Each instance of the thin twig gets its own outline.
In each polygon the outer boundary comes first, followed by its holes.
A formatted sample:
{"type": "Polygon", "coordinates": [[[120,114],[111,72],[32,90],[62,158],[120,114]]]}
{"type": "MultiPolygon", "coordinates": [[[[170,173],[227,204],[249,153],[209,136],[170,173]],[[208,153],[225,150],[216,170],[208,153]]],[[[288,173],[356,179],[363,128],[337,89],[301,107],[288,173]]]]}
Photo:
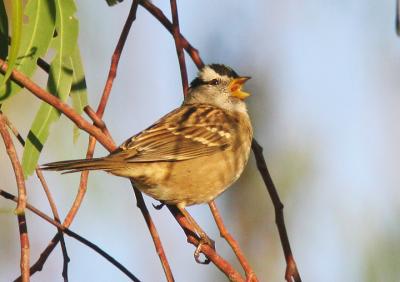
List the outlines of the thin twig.
{"type": "MultiPolygon", "coordinates": [[[[47,198],[53,214],[55,220],[60,223],[60,219],[55,202],[50,191],[42,173],[40,168],[36,167],[35,171],[37,176],[41,183],[47,198]]],[[[61,237],[61,247],[63,255],[63,268],[62,275],[64,279],[64,282],[68,282],[68,264],[70,260],[67,251],[65,242],[62,231],[58,230],[61,237]]],[[[13,124],[8,118],[7,116],[3,114],[4,120],[7,126],[13,133],[22,146],[25,146],[25,141],[17,129],[13,124]]],[[[19,282],[22,278],[22,276],[17,279],[19,282]]]]}
{"type": "MultiPolygon", "coordinates": [[[[56,222],[61,224],[60,217],[53,197],[41,170],[38,166],[35,170],[36,174],[39,179],[44,190],[52,211],[54,219],[56,222]]],[[[70,259],[68,255],[66,246],[63,234],[61,229],[57,227],[58,231],[58,234],[60,234],[60,241],[63,257],[63,268],[62,275],[64,279],[64,282],[68,282],[68,264],[70,261],[70,259]]]]}
{"type": "MultiPolygon", "coordinates": [[[[92,249],[103,257],[119,269],[133,281],[141,281],[121,264],[99,247],[93,243],[64,226],[58,222],[52,219],[47,215],[33,206],[26,202],[26,208],[28,209],[60,230],[64,233],[73,238],[92,249]]],[[[0,196],[13,201],[16,202],[17,198],[13,195],[1,189],[0,190],[0,196]]]]}
{"type": "Polygon", "coordinates": [[[8,155],[14,171],[15,176],[18,189],[18,198],[16,199],[17,205],[16,211],[18,222],[20,237],[21,252],[20,265],[22,280],[24,282],[28,282],[30,278],[29,267],[29,260],[30,254],[29,239],[28,235],[26,219],[25,215],[26,201],[26,190],[23,172],[12,140],[10,135],[7,129],[7,126],[2,114],[0,111],[0,133],[3,139],[6,149],[8,155]]]}
{"type": "Polygon", "coordinates": [[[252,147],[256,160],[257,167],[263,179],[272,201],[275,209],[275,219],[284,253],[287,265],[285,275],[285,279],[289,282],[290,281],[300,282],[301,280],[291,249],[284,221],[283,209],[284,207],[280,199],[267,167],[263,154],[263,149],[255,139],[253,139],[252,147]]]}
{"type": "Polygon", "coordinates": [[[145,220],[147,226],[152,237],[155,248],[161,262],[167,281],[170,282],[175,281],[168,261],[165,252],[159,235],[155,225],[151,217],[144,200],[142,193],[137,189],[132,180],[131,182],[134,191],[137,202],[137,206],[140,210],[145,220]]]}
{"type": "Polygon", "coordinates": [[[228,231],[224,224],[221,216],[214,201],[211,201],[209,204],[210,209],[220,232],[221,237],[223,237],[228,243],[234,252],[245,272],[246,276],[246,281],[252,281],[256,282],[258,279],[254,271],[251,267],[240,247],[238,243],[228,231]]]}
{"type": "Polygon", "coordinates": [[[186,96],[188,91],[188,81],[187,72],[184,53],[183,50],[182,41],[180,33],[179,22],[178,12],[176,0],[170,0],[170,3],[173,22],[172,31],[173,36],[175,43],[180,69],[182,86],[183,90],[184,96],[186,96]]]}
{"type": "MultiPolygon", "coordinates": [[[[89,105],[88,105],[84,107],[84,112],[90,117],[93,122],[93,124],[102,130],[105,135],[107,135],[110,140],[113,140],[113,139],[105,123],[97,114],[89,105]]],[[[116,143],[114,141],[112,142],[116,143]]]]}

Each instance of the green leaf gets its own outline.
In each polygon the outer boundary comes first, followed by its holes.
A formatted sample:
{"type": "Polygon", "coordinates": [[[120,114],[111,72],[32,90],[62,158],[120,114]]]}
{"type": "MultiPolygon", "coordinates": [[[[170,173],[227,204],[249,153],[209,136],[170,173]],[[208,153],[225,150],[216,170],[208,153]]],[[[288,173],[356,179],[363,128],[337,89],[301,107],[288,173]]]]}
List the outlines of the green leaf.
{"type": "MultiPolygon", "coordinates": [[[[73,107],[77,113],[82,114],[84,108],[88,103],[88,99],[87,88],[84,71],[79,49],[77,46],[72,56],[73,78],[70,97],[71,95],[72,103],[73,107]]],[[[73,141],[75,144],[78,138],[80,130],[76,125],[74,125],[73,134],[73,141]]]]}
{"type": "Polygon", "coordinates": [[[22,0],[15,0],[11,1],[12,5],[12,11],[11,15],[12,23],[11,21],[12,27],[12,38],[10,50],[8,60],[8,68],[2,80],[1,85],[3,87],[6,82],[11,74],[17,59],[18,53],[21,43],[21,34],[23,14],[22,12],[23,8],[22,4],[22,0]]]}
{"type": "MultiPolygon", "coordinates": [[[[37,59],[45,55],[49,47],[50,42],[53,36],[55,27],[55,13],[56,15],[54,1],[50,0],[30,0],[26,5],[24,11],[24,16],[28,19],[26,23],[23,24],[22,31],[21,45],[17,61],[15,68],[23,73],[28,77],[32,76],[37,67],[37,59]]],[[[20,91],[21,87],[17,84],[7,80],[7,85],[0,88],[0,101],[10,97],[20,91]]]]}
{"type": "MultiPolygon", "coordinates": [[[[60,113],[52,106],[44,102],[43,101],[35,117],[27,138],[23,153],[22,164],[25,177],[26,177],[32,174],[36,166],[43,147],[49,135],[50,126],[59,119],[60,113]]],[[[62,101],[66,100],[70,91],[72,82],[72,67],[70,58],[68,56],[66,59],[62,60],[53,61],[50,68],[50,76],[47,87],[50,93],[55,93],[62,101]]]]}
{"type": "MultiPolygon", "coordinates": [[[[56,27],[57,37],[53,39],[52,46],[56,48],[56,54],[51,64],[47,87],[48,91],[59,98],[60,100],[65,102],[70,94],[73,77],[72,58],[73,53],[77,46],[78,27],[78,23],[74,15],[76,11],[76,7],[73,0],[56,0],[56,27]]],[[[49,135],[50,127],[53,123],[59,119],[60,113],[54,108],[47,103],[43,102],[34,120],[25,145],[22,162],[25,178],[32,174],[36,166],[43,147],[49,135]]]]}
{"type": "Polygon", "coordinates": [[[8,19],[4,4],[4,1],[1,1],[0,6],[0,58],[4,60],[7,56],[8,52],[8,19]]]}

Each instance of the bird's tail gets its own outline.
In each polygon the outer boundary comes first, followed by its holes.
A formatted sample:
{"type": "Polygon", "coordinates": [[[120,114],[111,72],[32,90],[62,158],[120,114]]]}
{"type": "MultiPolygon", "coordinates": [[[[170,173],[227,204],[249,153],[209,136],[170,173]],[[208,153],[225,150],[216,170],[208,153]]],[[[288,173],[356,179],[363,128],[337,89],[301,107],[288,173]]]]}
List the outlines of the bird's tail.
{"type": "Polygon", "coordinates": [[[119,168],[119,162],[114,161],[104,158],[95,158],[91,159],[83,159],[71,160],[61,161],[44,164],[41,168],[44,170],[59,171],[63,171],[63,173],[71,173],[83,171],[88,170],[99,170],[110,171],[114,169],[119,168]]]}

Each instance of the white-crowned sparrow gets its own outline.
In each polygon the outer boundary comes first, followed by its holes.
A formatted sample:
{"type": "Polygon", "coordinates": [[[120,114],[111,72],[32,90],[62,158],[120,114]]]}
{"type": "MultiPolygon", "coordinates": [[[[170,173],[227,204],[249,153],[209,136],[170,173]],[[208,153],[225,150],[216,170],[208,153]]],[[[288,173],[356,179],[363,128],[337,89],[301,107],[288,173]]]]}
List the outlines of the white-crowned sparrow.
{"type": "MultiPolygon", "coordinates": [[[[188,93],[182,105],[163,117],[148,128],[128,139],[116,150],[107,156],[100,158],[76,160],[70,160],[45,164],[43,168],[47,170],[74,172],[86,170],[102,170],[118,176],[131,178],[139,190],[163,203],[175,205],[182,211],[185,216],[189,216],[184,207],[190,205],[210,202],[228,188],[241,174],[248,160],[252,138],[252,128],[244,100],[249,94],[241,90],[242,86],[249,78],[238,76],[236,72],[224,65],[212,64],[206,66],[200,70],[197,77],[191,83],[188,93]]],[[[204,232],[200,229],[198,231],[203,238],[204,232]]],[[[189,221],[195,221],[190,216],[189,221]]],[[[194,222],[197,230],[199,226],[194,222]]]]}

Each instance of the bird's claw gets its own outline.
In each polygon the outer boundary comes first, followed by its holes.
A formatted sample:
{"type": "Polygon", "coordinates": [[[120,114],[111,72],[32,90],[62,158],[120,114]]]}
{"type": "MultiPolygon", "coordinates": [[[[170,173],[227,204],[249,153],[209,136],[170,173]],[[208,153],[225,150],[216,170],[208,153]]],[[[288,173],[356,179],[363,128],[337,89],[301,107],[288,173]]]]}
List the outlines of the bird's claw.
{"type": "Polygon", "coordinates": [[[215,242],[207,236],[203,237],[201,237],[198,245],[197,246],[195,251],[194,254],[195,261],[200,264],[209,264],[211,259],[207,258],[203,261],[200,259],[201,247],[205,244],[209,245],[214,251],[215,249],[215,242]]]}
{"type": "Polygon", "coordinates": [[[165,204],[161,202],[159,203],[161,204],[156,204],[152,203],[152,206],[157,210],[161,210],[165,204]]]}

